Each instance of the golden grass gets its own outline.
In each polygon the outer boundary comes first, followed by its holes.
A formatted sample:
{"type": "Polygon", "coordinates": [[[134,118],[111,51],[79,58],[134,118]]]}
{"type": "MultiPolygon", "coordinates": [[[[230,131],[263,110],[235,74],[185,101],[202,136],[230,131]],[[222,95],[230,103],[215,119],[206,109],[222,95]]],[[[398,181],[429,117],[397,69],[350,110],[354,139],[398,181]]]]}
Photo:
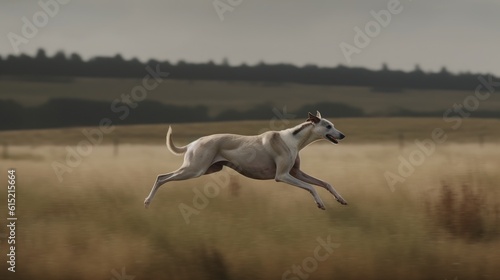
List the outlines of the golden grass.
{"type": "MultiPolygon", "coordinates": [[[[301,153],[303,170],[333,184],[351,205],[341,207],[326,190],[318,190],[327,208],[326,212],[317,209],[312,197],[305,191],[273,181],[255,181],[240,176],[232,177],[233,185],[241,186],[238,196],[232,195],[229,186],[223,186],[219,195],[210,199],[208,206],[186,224],[178,208],[181,203],[193,206],[193,189],[202,189],[214,179],[208,176],[164,185],[148,210],[143,208],[143,202],[157,174],[171,171],[179,166],[183,159],[171,155],[164,145],[122,145],[116,158],[108,145],[95,147],[92,153],[59,183],[51,167],[51,162],[64,159],[65,151],[63,146],[14,146],[10,148],[11,159],[2,160],[2,171],[11,166],[17,169],[18,182],[17,193],[19,226],[17,230],[18,252],[16,279],[108,279],[113,279],[112,269],[121,272],[122,267],[138,279],[280,279],[286,270],[312,256],[317,243],[316,238],[331,235],[332,241],[341,244],[311,275],[309,279],[497,279],[500,275],[496,266],[500,260],[499,218],[500,144],[486,143],[482,148],[474,143],[453,143],[440,146],[411,177],[391,191],[384,178],[384,171],[396,171],[399,154],[406,156],[414,147],[410,143],[401,151],[396,143],[370,144],[351,144],[347,141],[336,146],[325,143],[312,144],[301,153]],[[460,213],[467,213],[481,219],[482,234],[472,239],[450,232],[446,226],[446,218],[461,219],[460,213]],[[447,186],[457,199],[453,207],[474,204],[462,212],[446,212],[442,207],[446,197],[443,185],[447,186]],[[460,196],[470,194],[469,190],[483,199],[462,200],[460,196]],[[34,159],[17,155],[32,155],[34,159]]],[[[1,211],[0,219],[5,221],[6,211],[1,211]]],[[[0,274],[2,278],[9,273],[4,270],[0,274]]]]}

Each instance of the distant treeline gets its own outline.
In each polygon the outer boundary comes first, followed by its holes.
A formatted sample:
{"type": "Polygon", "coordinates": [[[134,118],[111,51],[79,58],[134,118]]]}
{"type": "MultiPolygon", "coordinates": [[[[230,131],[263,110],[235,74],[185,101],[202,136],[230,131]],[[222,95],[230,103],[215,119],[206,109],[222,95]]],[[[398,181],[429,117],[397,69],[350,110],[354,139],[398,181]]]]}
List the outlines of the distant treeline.
{"type": "MultiPolygon", "coordinates": [[[[209,116],[207,107],[203,106],[189,107],[170,105],[155,101],[142,101],[134,108],[124,103],[110,104],[110,102],[57,98],[35,107],[25,107],[12,100],[0,100],[0,130],[70,127],[79,126],[98,126],[103,119],[109,119],[114,125],[135,124],[174,123],[243,120],[269,120],[279,117],[276,113],[277,108],[269,104],[259,105],[250,110],[241,112],[231,110],[223,112],[213,118],[209,116]]],[[[329,117],[359,117],[364,116],[364,112],[360,109],[343,104],[331,103],[315,104],[307,105],[294,112],[287,112],[287,118],[291,115],[306,118],[308,111],[313,112],[317,111],[330,112],[329,117]]]]}
{"type": "MultiPolygon", "coordinates": [[[[246,111],[227,110],[222,112],[214,117],[209,116],[207,107],[203,106],[190,107],[170,105],[155,101],[142,101],[134,108],[124,103],[110,104],[110,102],[75,99],[57,98],[35,107],[26,107],[12,100],[0,100],[0,130],[37,129],[83,126],[97,126],[105,119],[114,125],[137,124],[176,123],[218,121],[253,120],[272,120],[282,117],[283,108],[276,108],[270,104],[262,104],[246,111]]],[[[314,112],[318,110],[326,117],[333,118],[374,116],[365,114],[364,110],[341,103],[318,103],[305,105],[297,110],[285,112],[287,118],[305,119],[308,112],[314,112]]],[[[442,117],[444,112],[417,112],[405,110],[401,110],[383,115],[379,114],[375,116],[424,117],[442,117]]],[[[474,111],[474,117],[493,118],[500,118],[500,112],[488,111],[474,111]]]]}
{"type": "Polygon", "coordinates": [[[221,64],[216,64],[212,62],[195,64],[182,61],[175,64],[165,61],[151,60],[145,63],[136,59],[126,60],[119,55],[112,57],[95,57],[85,62],[78,54],[67,55],[63,52],[59,52],[49,58],[41,48],[34,57],[22,54],[18,56],[10,55],[5,58],[0,57],[0,75],[38,77],[42,76],[73,77],[114,77],[143,78],[146,66],[156,67],[158,64],[161,70],[169,72],[172,79],[202,80],[251,81],[278,83],[293,83],[329,85],[364,86],[379,88],[392,89],[412,88],[417,89],[443,89],[472,90],[480,83],[477,79],[479,74],[464,73],[460,74],[452,74],[443,67],[441,71],[436,73],[425,73],[417,64],[413,71],[407,72],[390,70],[385,63],[380,71],[370,70],[363,68],[359,68],[340,66],[334,68],[320,67],[312,65],[301,67],[288,64],[268,64],[262,63],[252,66],[245,65],[231,66],[225,61],[221,64]]]}

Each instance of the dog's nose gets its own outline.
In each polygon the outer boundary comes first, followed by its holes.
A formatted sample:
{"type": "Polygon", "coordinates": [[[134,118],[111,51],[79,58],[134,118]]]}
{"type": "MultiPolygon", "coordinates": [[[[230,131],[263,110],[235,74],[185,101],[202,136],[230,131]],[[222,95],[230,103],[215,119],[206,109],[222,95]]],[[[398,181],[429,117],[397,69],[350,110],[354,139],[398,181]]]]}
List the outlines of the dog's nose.
{"type": "Polygon", "coordinates": [[[340,134],[340,139],[344,139],[345,137],[345,135],[341,133],[340,134]]]}

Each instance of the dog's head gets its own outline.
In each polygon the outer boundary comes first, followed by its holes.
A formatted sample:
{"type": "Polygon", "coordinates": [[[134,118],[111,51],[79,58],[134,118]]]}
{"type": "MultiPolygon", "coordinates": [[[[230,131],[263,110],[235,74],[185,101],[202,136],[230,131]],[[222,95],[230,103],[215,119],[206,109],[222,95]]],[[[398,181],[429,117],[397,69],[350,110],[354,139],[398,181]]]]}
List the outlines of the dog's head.
{"type": "Polygon", "coordinates": [[[331,122],[327,120],[322,118],[320,113],[318,110],[315,117],[312,113],[308,113],[308,117],[307,121],[310,121],[314,126],[312,130],[319,138],[323,138],[335,144],[338,144],[338,140],[345,138],[345,135],[334,127],[334,126],[331,122]]]}

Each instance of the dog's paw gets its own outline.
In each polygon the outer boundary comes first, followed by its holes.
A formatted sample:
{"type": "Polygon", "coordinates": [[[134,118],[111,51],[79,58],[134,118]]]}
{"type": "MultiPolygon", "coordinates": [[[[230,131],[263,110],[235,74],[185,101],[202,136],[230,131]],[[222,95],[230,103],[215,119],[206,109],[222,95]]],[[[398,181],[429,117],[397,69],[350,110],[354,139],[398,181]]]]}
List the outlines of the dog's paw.
{"type": "Polygon", "coordinates": [[[348,205],[347,200],[346,202],[343,198],[339,197],[341,198],[337,198],[337,200],[340,204],[344,205],[348,205]]]}
{"type": "Polygon", "coordinates": [[[325,206],[323,204],[317,203],[317,207],[323,210],[326,210],[325,206]]]}
{"type": "Polygon", "coordinates": [[[147,210],[148,209],[150,204],[150,200],[146,198],[144,202],[144,206],[147,210]]]}

